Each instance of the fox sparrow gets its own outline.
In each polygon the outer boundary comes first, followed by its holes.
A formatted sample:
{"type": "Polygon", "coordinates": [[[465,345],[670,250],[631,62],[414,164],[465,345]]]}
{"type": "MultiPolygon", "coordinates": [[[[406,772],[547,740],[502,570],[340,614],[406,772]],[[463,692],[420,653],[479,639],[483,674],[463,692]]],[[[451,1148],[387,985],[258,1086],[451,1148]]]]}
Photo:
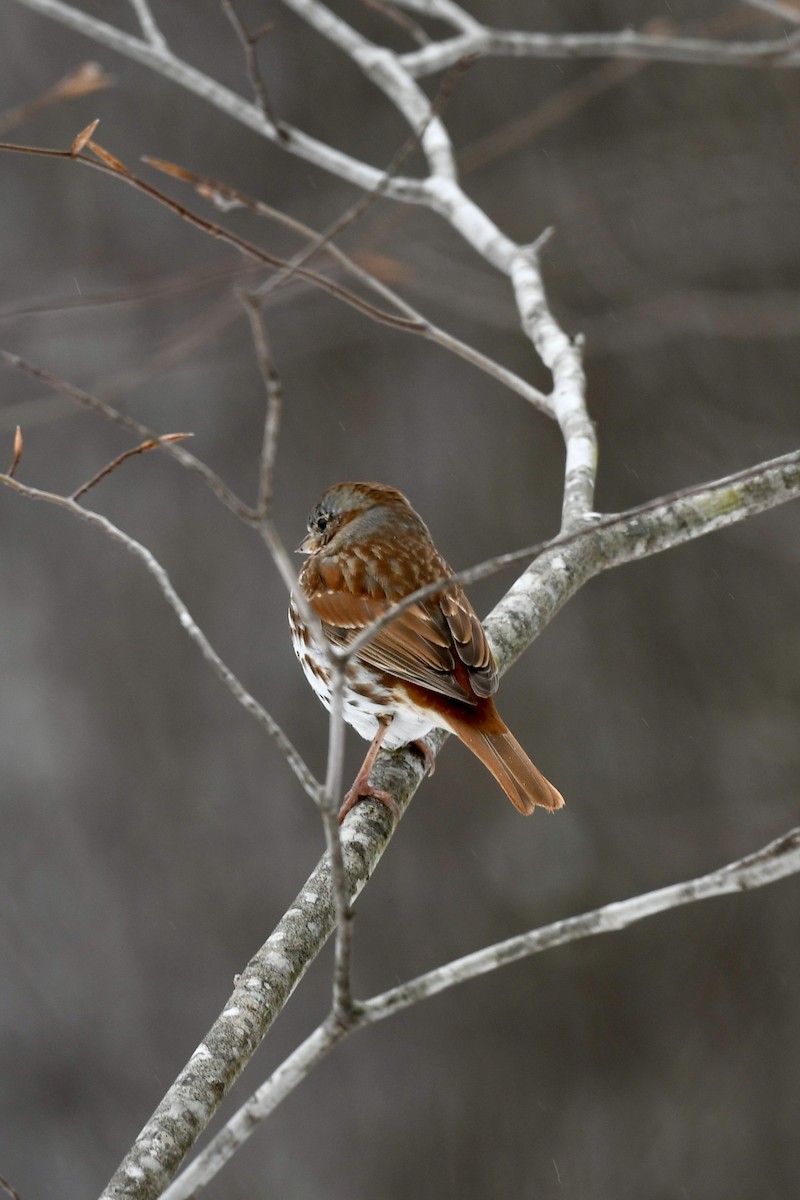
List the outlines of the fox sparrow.
{"type": "MultiPolygon", "coordinates": [[[[380,745],[392,750],[413,741],[430,760],[430,753],[420,740],[435,727],[451,731],[485,764],[520,813],[531,814],[537,804],[552,811],[563,806],[563,798],[533,765],[501,719],[491,698],[498,685],[497,669],[483,629],[461,586],[453,581],[433,596],[408,608],[360,649],[348,666],[343,701],[344,719],[373,744],[339,814],[340,822],[359,798],[370,796],[384,802],[397,814],[394,798],[369,786],[369,774],[380,745]]],[[[402,494],[390,486],[373,483],[341,483],[328,488],[308,517],[308,533],[297,551],[308,555],[297,584],[319,619],[325,638],[341,648],[396,602],[429,583],[452,578],[453,572],[436,550],[427,527],[402,494]]],[[[324,654],[316,644],[293,598],[289,612],[294,648],[310,684],[325,706],[330,709],[330,670],[324,654]]]]}

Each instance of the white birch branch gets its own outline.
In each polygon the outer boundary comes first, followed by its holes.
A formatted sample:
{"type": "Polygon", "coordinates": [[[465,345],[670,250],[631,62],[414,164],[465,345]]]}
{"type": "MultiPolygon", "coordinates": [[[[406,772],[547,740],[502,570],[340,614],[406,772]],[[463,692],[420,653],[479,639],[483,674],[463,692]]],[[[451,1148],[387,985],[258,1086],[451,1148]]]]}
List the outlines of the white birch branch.
{"type": "Polygon", "coordinates": [[[272,1112],[295,1089],[344,1037],[453,987],[549,949],[589,937],[619,931],[652,916],[693,903],[763,887],[800,872],[800,827],[796,827],[760,850],[709,874],[608,905],[519,935],[460,958],[358,1004],[352,1024],[347,1029],[328,1021],[319,1026],[276,1070],[239,1109],[202,1152],[165,1190],[162,1200],[190,1200],[210,1182],[272,1112]]]}
{"type": "Polygon", "coordinates": [[[431,119],[430,105],[396,55],[366,40],[318,0],[283,0],[284,4],[313,24],[315,28],[350,56],[413,125],[427,122],[421,139],[432,171],[424,183],[429,203],[480,254],[512,281],[523,328],[555,380],[551,402],[567,448],[562,528],[574,527],[592,508],[597,460],[596,437],[585,402],[585,384],[579,340],[569,340],[548,308],[538,257],[539,242],[524,247],[511,241],[458,184],[451,144],[443,124],[438,118],[431,119]]]}
{"type": "Polygon", "coordinates": [[[439,967],[360,1004],[358,1025],[373,1023],[453,987],[543,951],[588,937],[619,931],[654,915],[712,898],[754,890],[800,872],[800,829],[799,825],[757,851],[708,874],[607,905],[580,915],[563,919],[492,945],[439,967]]]}
{"type": "Polygon", "coordinates": [[[450,139],[441,120],[433,115],[430,102],[425,94],[399,62],[397,55],[363,36],[318,0],[281,0],[288,7],[346,54],[386,96],[406,119],[412,129],[424,128],[421,138],[421,145],[427,159],[431,174],[454,180],[457,174],[450,139]]]}
{"type": "Polygon", "coordinates": [[[536,59],[633,59],[681,64],[760,68],[797,68],[800,64],[800,53],[796,34],[767,40],[748,42],[724,42],[711,39],[671,37],[624,30],[612,33],[545,34],[523,31],[504,31],[484,27],[399,55],[401,63],[410,74],[418,78],[447,69],[465,55],[516,57],[536,59]]]}
{"type": "Polygon", "coordinates": [[[159,53],[168,54],[169,48],[166,40],[157,24],[150,8],[148,0],[129,0],[134,9],[144,37],[151,47],[159,53]]]}

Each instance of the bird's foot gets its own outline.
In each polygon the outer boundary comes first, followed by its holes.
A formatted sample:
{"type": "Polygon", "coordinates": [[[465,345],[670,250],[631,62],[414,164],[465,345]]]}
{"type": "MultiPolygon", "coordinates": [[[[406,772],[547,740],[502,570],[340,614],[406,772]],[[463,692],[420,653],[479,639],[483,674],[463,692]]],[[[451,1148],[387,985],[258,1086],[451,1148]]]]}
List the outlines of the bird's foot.
{"type": "Polygon", "coordinates": [[[338,814],[338,823],[342,823],[349,812],[361,799],[373,799],[384,805],[392,815],[395,826],[399,823],[402,814],[396,799],[389,792],[370,786],[366,778],[362,779],[360,772],[353,786],[346,795],[338,814]]]}
{"type": "Polygon", "coordinates": [[[371,744],[364,761],[351,788],[346,795],[338,815],[338,823],[342,823],[349,812],[361,799],[374,799],[388,808],[393,817],[395,826],[399,823],[402,814],[396,799],[387,791],[372,787],[369,782],[369,776],[381,745],[389,727],[390,721],[382,721],[371,744]]]}

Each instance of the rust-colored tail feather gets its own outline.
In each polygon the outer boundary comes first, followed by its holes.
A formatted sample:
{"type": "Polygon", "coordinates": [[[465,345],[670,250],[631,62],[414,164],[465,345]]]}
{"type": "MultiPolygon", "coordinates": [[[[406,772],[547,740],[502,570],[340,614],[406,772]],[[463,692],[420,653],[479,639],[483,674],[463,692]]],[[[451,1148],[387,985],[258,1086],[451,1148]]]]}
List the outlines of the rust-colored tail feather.
{"type": "Polygon", "coordinates": [[[452,707],[448,708],[448,726],[459,738],[488,768],[516,808],[524,815],[530,815],[537,805],[553,811],[564,806],[564,799],[530,760],[497,713],[491,699],[486,699],[474,710],[468,710],[464,718],[455,718],[452,707]]]}

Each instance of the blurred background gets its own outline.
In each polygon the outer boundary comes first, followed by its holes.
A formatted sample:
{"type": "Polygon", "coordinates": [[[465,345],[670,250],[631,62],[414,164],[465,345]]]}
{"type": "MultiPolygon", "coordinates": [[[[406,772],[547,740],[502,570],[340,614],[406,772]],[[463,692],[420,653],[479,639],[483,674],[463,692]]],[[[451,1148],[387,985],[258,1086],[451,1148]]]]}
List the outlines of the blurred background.
{"type": "MultiPolygon", "coordinates": [[[[322,852],[321,822],[278,751],[205,666],[141,565],[70,514],[0,492],[0,1169],[26,1200],[96,1195],[229,994],[232,978],[271,931],[322,852]]],[[[666,914],[621,934],[558,949],[444,995],[348,1041],[289,1099],[206,1194],[212,1197],[528,1197],[785,1199],[799,1184],[800,880],[666,914]]],[[[357,907],[356,992],[366,995],[486,944],[569,914],[708,871],[765,844],[797,822],[800,787],[800,645],[797,508],[791,506],[591,582],[502,681],[499,706],[513,731],[569,801],[559,818],[522,821],[472,755],[449,743],[357,907]]],[[[795,70],[497,59],[478,62],[459,82],[446,114],[469,192],[512,237],[525,241],[556,225],[542,262],[553,308],[567,331],[585,333],[589,403],[600,437],[598,508],[611,512],[797,448],[800,432],[800,74],[795,70]]],[[[233,287],[261,279],[237,255],[120,183],[66,162],[3,154],[0,175],[0,343],[162,431],[193,430],[191,448],[246,499],[254,496],[264,399],[250,339],[233,287]]],[[[514,395],[438,347],[374,324],[320,292],[297,283],[278,292],[265,314],[286,396],[276,483],[277,523],[290,546],[301,538],[309,508],[330,481],[382,479],[406,491],[455,567],[552,535],[558,524],[564,452],[556,427],[514,395]]],[[[320,228],[358,198],[354,189],[279,150],[161,77],[12,3],[4,4],[0,98],[4,139],[63,148],[96,116],[99,142],[136,170],[149,154],[225,180],[320,228]],[[90,59],[113,79],[106,89],[46,107],[31,103],[90,59]]],[[[154,551],[218,652],[279,721],[318,773],[324,768],[327,723],[291,652],[284,589],[258,540],[164,454],[128,462],[86,499],[154,551]]],[[[521,333],[508,285],[431,213],[378,201],[341,241],[433,319],[546,389],[549,379],[521,333]]],[[[280,5],[241,1],[249,25],[273,22],[258,51],[277,115],[381,167],[407,138],[405,125],[351,64],[280,5]]],[[[135,440],[27,377],[1,369],[0,461],[10,460],[15,424],[24,429],[23,482],[70,492],[135,440]]],[[[793,27],[745,3],[574,3],[468,0],[471,12],[498,25],[556,32],[647,26],[723,38],[777,37],[793,27]]],[[[175,53],[247,96],[241,49],[215,1],[153,4],[175,53]]],[[[223,1110],[229,1114],[326,1012],[331,956],[321,955],[223,1110]]],[[[340,0],[333,6],[371,37],[407,49],[411,39],[374,7],[340,0]]],[[[279,256],[302,242],[244,212],[228,213],[223,223],[279,256]]],[[[134,32],[130,6],[93,0],[84,8],[134,32]]],[[[471,590],[485,613],[514,578],[509,572],[471,590]]],[[[215,214],[185,187],[146,174],[199,212],[215,214]]],[[[352,734],[347,768],[354,773],[365,746],[352,734]]]]}

